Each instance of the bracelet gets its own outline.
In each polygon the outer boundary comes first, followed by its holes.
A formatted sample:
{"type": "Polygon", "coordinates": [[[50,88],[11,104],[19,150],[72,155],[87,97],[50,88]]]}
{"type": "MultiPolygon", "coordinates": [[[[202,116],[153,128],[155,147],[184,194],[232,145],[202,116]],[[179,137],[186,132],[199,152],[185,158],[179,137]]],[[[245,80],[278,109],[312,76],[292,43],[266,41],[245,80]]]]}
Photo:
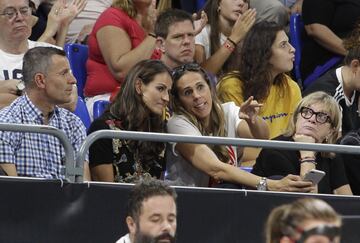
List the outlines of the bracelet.
{"type": "Polygon", "coordinates": [[[316,163],[315,158],[311,158],[307,159],[303,158],[305,159],[300,159],[300,163],[302,164],[303,163],[307,163],[305,162],[311,163],[315,165],[317,165],[317,161],[316,163]]]}
{"type": "Polygon", "coordinates": [[[226,41],[225,41],[223,45],[223,46],[231,52],[233,52],[235,48],[234,47],[230,42],[226,41]]]}
{"type": "Polygon", "coordinates": [[[314,160],[317,158],[314,156],[304,156],[306,157],[302,157],[298,160],[300,161],[310,159],[314,160]]]}
{"type": "Polygon", "coordinates": [[[157,38],[155,34],[154,33],[150,33],[149,31],[148,35],[156,39],[157,38]]]}
{"type": "Polygon", "coordinates": [[[227,41],[228,41],[232,44],[233,44],[234,47],[238,46],[237,45],[237,43],[236,43],[229,37],[227,37],[227,41]]]}

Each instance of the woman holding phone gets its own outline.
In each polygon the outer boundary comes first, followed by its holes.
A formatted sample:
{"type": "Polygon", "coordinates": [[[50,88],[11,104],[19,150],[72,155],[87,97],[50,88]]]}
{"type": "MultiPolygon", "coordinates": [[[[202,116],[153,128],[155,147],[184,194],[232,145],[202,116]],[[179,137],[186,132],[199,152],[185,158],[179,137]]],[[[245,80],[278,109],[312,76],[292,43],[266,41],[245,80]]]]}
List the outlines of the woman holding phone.
{"type": "MultiPolygon", "coordinates": [[[[353,195],[347,180],[343,163],[340,156],[336,156],[332,153],[317,153],[314,151],[303,151],[272,149],[263,149],[260,154],[253,169],[252,173],[261,176],[284,176],[290,174],[295,174],[304,177],[310,171],[314,169],[324,171],[326,174],[323,179],[319,182],[317,189],[318,193],[337,194],[342,194],[353,195]]],[[[324,92],[319,91],[304,97],[298,105],[290,120],[288,127],[288,131],[283,135],[274,138],[274,140],[285,141],[290,141],[308,143],[318,143],[331,144],[335,143],[339,135],[341,123],[341,115],[339,107],[334,98],[324,92]]]]}

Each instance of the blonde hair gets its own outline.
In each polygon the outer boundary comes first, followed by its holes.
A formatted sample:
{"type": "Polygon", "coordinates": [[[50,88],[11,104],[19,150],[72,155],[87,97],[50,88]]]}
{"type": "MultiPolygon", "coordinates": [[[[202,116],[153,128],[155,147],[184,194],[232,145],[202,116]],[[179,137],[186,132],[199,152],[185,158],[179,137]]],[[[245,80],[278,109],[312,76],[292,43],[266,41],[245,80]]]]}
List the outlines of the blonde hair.
{"type": "Polygon", "coordinates": [[[137,13],[136,9],[132,1],[133,0],[113,0],[112,7],[120,8],[125,12],[132,18],[136,18],[135,17],[137,13]]]}
{"type": "MultiPolygon", "coordinates": [[[[326,93],[322,91],[318,91],[310,94],[306,96],[301,100],[296,109],[290,118],[286,133],[283,135],[288,136],[293,136],[296,132],[296,123],[298,118],[300,114],[301,107],[308,107],[312,104],[322,104],[327,113],[330,117],[331,121],[331,125],[332,131],[328,137],[322,143],[330,144],[334,144],[338,138],[340,134],[341,120],[341,112],[338,104],[334,98],[326,93]]],[[[321,154],[325,157],[334,157],[334,153],[324,152],[321,154]]]]}
{"type": "Polygon", "coordinates": [[[266,243],[279,243],[281,238],[284,236],[294,236],[297,232],[296,230],[304,221],[309,220],[320,220],[325,222],[332,223],[341,224],[341,218],[329,204],[322,200],[313,198],[305,198],[296,200],[292,203],[282,205],[277,207],[273,209],[267,219],[265,229],[266,243]]]}

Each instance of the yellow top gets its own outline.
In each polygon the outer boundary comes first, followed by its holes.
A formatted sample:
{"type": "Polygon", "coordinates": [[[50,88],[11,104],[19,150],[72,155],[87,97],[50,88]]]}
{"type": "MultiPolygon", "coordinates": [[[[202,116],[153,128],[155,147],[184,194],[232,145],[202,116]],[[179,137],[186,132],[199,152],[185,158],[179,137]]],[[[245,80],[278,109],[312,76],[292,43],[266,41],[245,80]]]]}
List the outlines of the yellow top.
{"type": "MultiPolygon", "coordinates": [[[[259,114],[267,123],[269,127],[271,139],[284,133],[287,127],[289,119],[301,99],[301,92],[299,86],[290,77],[286,75],[287,81],[287,85],[283,86],[277,86],[273,85],[270,89],[269,95],[263,103],[263,106],[260,110],[259,114]],[[282,87],[286,87],[283,92],[282,87]]],[[[239,106],[244,102],[242,86],[242,81],[235,77],[227,75],[221,79],[217,85],[217,94],[220,100],[225,103],[226,102],[232,101],[239,106]]]]}

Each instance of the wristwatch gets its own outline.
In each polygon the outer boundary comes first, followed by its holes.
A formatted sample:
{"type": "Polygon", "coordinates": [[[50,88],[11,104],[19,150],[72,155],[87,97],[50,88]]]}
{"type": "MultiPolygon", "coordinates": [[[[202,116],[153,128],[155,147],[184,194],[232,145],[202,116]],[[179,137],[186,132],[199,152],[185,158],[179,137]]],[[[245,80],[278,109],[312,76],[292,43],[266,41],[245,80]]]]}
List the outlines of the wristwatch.
{"type": "Polygon", "coordinates": [[[256,190],[263,191],[267,191],[267,179],[266,177],[262,177],[256,187],[258,189],[256,190]]]}
{"type": "Polygon", "coordinates": [[[21,96],[25,88],[25,85],[23,81],[19,81],[16,86],[17,92],[16,90],[16,95],[21,96]]]}

